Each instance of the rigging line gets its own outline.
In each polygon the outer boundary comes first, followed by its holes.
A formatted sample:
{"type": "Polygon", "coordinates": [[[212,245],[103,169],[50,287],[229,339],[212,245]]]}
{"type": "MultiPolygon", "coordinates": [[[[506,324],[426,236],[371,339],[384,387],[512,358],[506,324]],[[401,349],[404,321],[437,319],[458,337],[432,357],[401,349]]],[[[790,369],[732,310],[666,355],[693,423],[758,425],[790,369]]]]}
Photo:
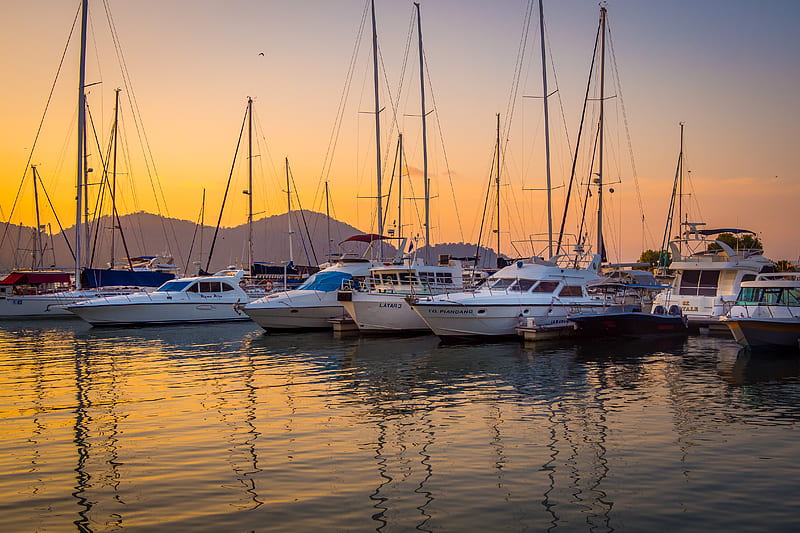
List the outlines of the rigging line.
{"type": "MultiPolygon", "coordinates": [[[[300,201],[300,197],[291,167],[289,167],[289,173],[297,201],[298,208],[301,216],[314,260],[313,262],[314,266],[319,264],[316,252],[314,247],[313,240],[309,231],[308,224],[300,201]]],[[[311,263],[311,259],[308,256],[308,252],[301,232],[301,242],[303,245],[307,260],[311,263]]]]}
{"type": "Polygon", "coordinates": [[[247,110],[245,110],[239,136],[237,141],[233,159],[222,202],[215,230],[210,247],[206,268],[205,271],[209,270],[212,257],[220,227],[225,205],[235,170],[236,161],[246,125],[247,123],[247,110]]]}
{"type": "Polygon", "coordinates": [[[510,129],[516,107],[523,68],[525,53],[527,48],[528,36],[530,29],[530,23],[532,16],[534,0],[529,0],[523,21],[523,29],[516,58],[513,76],[512,77],[512,86],[506,108],[504,133],[503,137],[507,139],[510,129]]]}
{"type": "Polygon", "coordinates": [[[80,5],[74,19],[54,78],[46,101],[45,108],[42,114],[27,161],[26,162],[18,190],[13,201],[11,210],[6,221],[2,236],[0,239],[0,249],[6,238],[10,222],[16,209],[26,176],[32,160],[35,149],[39,139],[48,110],[53,98],[54,90],[63,66],[71,39],[77,24],[78,18],[80,14],[80,5]]]}
{"type": "MultiPolygon", "coordinates": [[[[492,182],[494,178],[494,172],[496,160],[495,157],[495,150],[493,150],[493,158],[490,170],[484,202],[484,205],[476,248],[476,258],[480,256],[481,243],[483,236],[484,223],[485,223],[490,193],[492,188],[492,182]]],[[[499,249],[495,252],[499,259],[499,249]]]]}
{"type": "Polygon", "coordinates": [[[636,194],[642,218],[643,228],[647,233],[652,242],[655,242],[649,227],[645,222],[645,211],[639,185],[638,174],[636,167],[626,109],[622,93],[622,89],[619,77],[619,69],[617,64],[611,29],[608,19],[606,19],[606,25],[608,29],[608,41],[609,49],[613,65],[612,73],[618,94],[624,122],[626,136],[635,186],[636,194]]]}
{"type": "Polygon", "coordinates": [[[323,182],[328,180],[332,166],[333,156],[337,143],[342,123],[347,100],[349,94],[355,71],[355,66],[358,55],[359,45],[362,38],[369,10],[369,0],[366,0],[364,9],[351,56],[345,81],[340,98],[339,103],[327,149],[324,158],[319,182],[323,182]]]}
{"type": "Polygon", "coordinates": [[[430,93],[431,102],[433,107],[433,114],[436,120],[437,128],[441,145],[442,153],[450,187],[454,203],[461,241],[465,242],[464,232],[454,186],[452,174],[446,149],[437,105],[429,68],[427,62],[427,56],[424,54],[425,64],[425,69],[427,76],[430,93]]]}
{"type": "Polygon", "coordinates": [[[185,262],[183,256],[173,221],[169,214],[166,199],[157,171],[153,154],[144,127],[144,123],[133,88],[133,84],[129,73],[114,20],[107,0],[102,0],[114,44],[123,81],[134,118],[134,123],[145,157],[145,164],[156,204],[161,216],[161,203],[165,204],[162,211],[167,218],[160,216],[160,223],[169,247],[169,238],[166,226],[168,224],[172,232],[176,251],[181,262],[185,262]],[[159,202],[159,192],[162,198],[159,202]]]}
{"type": "Polygon", "coordinates": [[[74,251],[68,239],[64,229],[56,212],[55,208],[49,195],[44,185],[40,180],[41,188],[49,205],[57,224],[58,224],[59,230],[74,261],[75,257],[74,251]]]}
{"type": "MultiPolygon", "coordinates": [[[[593,73],[600,37],[600,27],[598,26],[593,54],[587,84],[577,137],[570,176],[569,184],[567,188],[567,192],[555,254],[559,254],[563,240],[565,227],[572,191],[574,184],[580,141],[583,135],[583,130],[589,98],[590,89],[592,84],[592,71],[593,73]]],[[[581,237],[580,231],[578,235],[579,245],[581,237]]],[[[585,216],[585,206],[583,210],[585,216]]]]}

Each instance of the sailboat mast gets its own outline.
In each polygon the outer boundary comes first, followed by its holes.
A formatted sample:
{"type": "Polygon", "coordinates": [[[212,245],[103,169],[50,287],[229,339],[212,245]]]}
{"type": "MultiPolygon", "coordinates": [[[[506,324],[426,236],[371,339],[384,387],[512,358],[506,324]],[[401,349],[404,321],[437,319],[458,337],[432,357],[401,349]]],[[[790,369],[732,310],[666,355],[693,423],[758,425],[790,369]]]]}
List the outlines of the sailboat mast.
{"type": "Polygon", "coordinates": [[[402,213],[403,196],[402,193],[403,171],[403,134],[399,134],[398,139],[399,164],[398,173],[398,207],[397,230],[397,237],[401,240],[403,236],[402,213]]]}
{"type": "Polygon", "coordinates": [[[87,30],[88,22],[88,0],[82,0],[81,9],[81,28],[80,55],[78,90],[78,129],[77,133],[78,143],[77,149],[76,210],[76,218],[75,273],[75,281],[76,289],[80,290],[82,286],[80,277],[83,258],[82,254],[81,231],[82,199],[84,182],[85,166],[84,154],[85,150],[84,144],[85,138],[85,92],[84,94],[86,63],[85,59],[86,53],[87,30]]]}
{"type": "Polygon", "coordinates": [[[498,266],[499,266],[501,237],[500,224],[500,173],[501,167],[500,158],[501,154],[500,143],[500,114],[496,113],[496,152],[495,156],[496,162],[496,219],[497,245],[496,253],[498,266]]]}
{"type": "Polygon", "coordinates": [[[604,144],[604,101],[605,95],[604,91],[605,61],[605,45],[606,33],[605,29],[606,19],[606,7],[601,7],[600,23],[601,28],[600,69],[600,89],[599,132],[599,169],[597,182],[598,188],[597,234],[597,238],[598,252],[601,256],[601,260],[605,260],[606,256],[602,230],[603,214],[602,208],[603,186],[603,166],[604,144]]]}
{"type": "Polygon", "coordinates": [[[118,141],[118,130],[119,108],[119,96],[121,89],[117,88],[115,91],[115,110],[113,134],[113,150],[112,173],[111,193],[112,207],[112,226],[110,248],[110,266],[113,270],[115,263],[115,241],[117,221],[116,192],[117,160],[118,150],[117,151],[118,141]]]}
{"type": "Polygon", "coordinates": [[[553,253],[552,249],[553,241],[552,206],[551,174],[550,155],[549,119],[548,92],[546,57],[545,35],[543,9],[543,0],[539,0],[540,32],[541,48],[542,70],[544,117],[545,152],[546,172],[547,206],[548,234],[548,256],[552,257],[553,253]]]}
{"type": "Polygon", "coordinates": [[[291,213],[291,199],[290,178],[290,174],[288,158],[287,156],[285,159],[285,165],[287,193],[287,213],[288,227],[289,249],[289,258],[290,262],[293,262],[293,247],[292,238],[293,230],[292,232],[291,213]]]}
{"type": "Polygon", "coordinates": [[[681,238],[683,219],[682,205],[683,189],[683,159],[684,137],[684,123],[680,122],[680,142],[679,165],[678,211],[678,226],[679,242],[681,238]]]}
{"type": "MultiPolygon", "coordinates": [[[[375,120],[376,148],[376,169],[377,191],[377,223],[378,235],[383,236],[383,217],[382,198],[381,154],[380,115],[378,57],[377,33],[376,24],[375,5],[374,0],[371,0],[372,41],[373,49],[373,57],[375,120]]],[[[380,245],[381,257],[383,250],[383,244],[381,240],[380,245]]]]}
{"type": "Polygon", "coordinates": [[[252,163],[253,159],[252,148],[252,98],[248,97],[247,111],[248,115],[248,269],[252,274],[253,264],[253,177],[253,172],[252,163]]]}
{"type": "Polygon", "coordinates": [[[326,215],[326,219],[327,247],[328,251],[327,255],[329,260],[330,260],[332,252],[331,245],[330,222],[331,222],[330,212],[329,189],[329,185],[327,180],[325,183],[325,193],[326,215]]]}
{"type": "Polygon", "coordinates": [[[428,175],[427,135],[426,114],[425,88],[424,79],[424,61],[420,7],[420,3],[414,2],[417,14],[418,43],[420,82],[422,133],[423,165],[424,195],[425,237],[425,244],[426,248],[425,259],[426,263],[430,264],[430,185],[428,175]]]}
{"type": "Polygon", "coordinates": [[[36,165],[32,165],[34,197],[35,205],[36,226],[35,235],[35,251],[33,261],[33,268],[39,268],[43,267],[43,252],[44,254],[42,239],[39,204],[38,189],[37,181],[39,179],[36,165]]]}

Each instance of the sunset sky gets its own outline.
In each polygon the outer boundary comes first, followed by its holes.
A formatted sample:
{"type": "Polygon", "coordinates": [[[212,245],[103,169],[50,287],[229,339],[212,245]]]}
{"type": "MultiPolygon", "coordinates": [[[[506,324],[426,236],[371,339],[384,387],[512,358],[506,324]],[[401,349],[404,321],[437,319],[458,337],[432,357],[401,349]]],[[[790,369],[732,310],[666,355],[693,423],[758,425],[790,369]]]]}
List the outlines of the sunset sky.
{"type": "MultiPolygon", "coordinates": [[[[87,73],[88,100],[101,143],[107,143],[113,114],[113,89],[124,86],[105,11],[110,8],[155,170],[148,174],[134,120],[122,118],[128,162],[121,164],[120,211],[142,210],[197,221],[204,187],[207,192],[205,223],[214,224],[231,167],[248,95],[254,99],[256,124],[254,201],[257,218],[286,212],[284,158],[288,158],[303,208],[324,212],[323,182],[329,180],[333,216],[368,232],[374,230],[375,163],[371,37],[368,19],[358,42],[366,0],[231,1],[187,0],[90,0],[91,24],[87,73]],[[342,98],[341,127],[333,134],[342,98]],[[153,189],[166,201],[156,206],[153,189]],[[345,90],[351,58],[354,72],[345,90]]],[[[607,80],[607,181],[614,182],[606,209],[606,236],[613,260],[634,261],[643,249],[659,247],[679,151],[679,124],[684,121],[689,217],[715,227],[744,227],[758,232],[769,258],[798,260],[800,245],[795,233],[800,223],[800,103],[800,1],[682,0],[671,1],[611,0],[607,4],[613,51],[608,67],[620,81],[607,80]]],[[[432,241],[437,242],[477,241],[495,142],[495,115],[500,112],[506,153],[502,175],[502,252],[515,255],[512,243],[546,231],[545,200],[544,187],[542,104],[542,96],[538,6],[530,23],[517,98],[511,96],[528,0],[421,0],[422,24],[427,73],[429,169],[433,192],[432,241]]],[[[79,3],[75,0],[3,0],[0,59],[4,82],[0,102],[0,205],[3,220],[9,217],[79,3]]],[[[567,182],[599,18],[597,0],[545,0],[544,8],[549,54],[550,102],[554,186],[567,182]]],[[[382,147],[387,191],[398,131],[403,132],[412,185],[404,184],[404,197],[422,196],[419,71],[412,1],[376,0],[381,67],[382,147]],[[409,34],[413,40],[404,61],[409,34]]],[[[75,133],[78,40],[76,27],[33,158],[64,225],[74,225],[75,133]]],[[[223,225],[232,226],[246,222],[244,164],[237,164],[223,225]]],[[[10,221],[34,225],[32,191],[28,175],[10,221]]],[[[422,202],[406,199],[403,218],[417,234],[422,202]]],[[[560,216],[564,187],[554,190],[554,213],[560,216]]],[[[123,92],[123,115],[130,112],[130,90],[123,92]]],[[[396,219],[393,200],[388,225],[396,219]]]]}

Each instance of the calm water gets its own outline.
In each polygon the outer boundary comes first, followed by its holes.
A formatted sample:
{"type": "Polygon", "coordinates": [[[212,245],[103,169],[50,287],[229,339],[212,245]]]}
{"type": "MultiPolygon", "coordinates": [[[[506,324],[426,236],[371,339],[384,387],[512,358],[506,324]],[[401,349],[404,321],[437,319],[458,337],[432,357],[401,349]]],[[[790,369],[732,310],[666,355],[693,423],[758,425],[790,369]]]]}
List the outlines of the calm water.
{"type": "Polygon", "coordinates": [[[800,525],[800,357],[751,357],[728,338],[692,337],[681,341],[530,348],[517,343],[445,346],[432,336],[405,338],[336,338],[330,333],[266,336],[253,324],[95,330],[78,321],[8,323],[0,327],[0,531],[382,531],[798,531],[800,525]]]}

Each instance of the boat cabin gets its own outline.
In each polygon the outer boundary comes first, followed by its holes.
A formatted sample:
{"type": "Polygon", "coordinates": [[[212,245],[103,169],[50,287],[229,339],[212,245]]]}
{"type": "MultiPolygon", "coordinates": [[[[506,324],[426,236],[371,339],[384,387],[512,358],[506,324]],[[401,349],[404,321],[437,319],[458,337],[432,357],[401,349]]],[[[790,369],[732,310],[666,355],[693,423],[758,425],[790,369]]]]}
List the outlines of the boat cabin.
{"type": "Polygon", "coordinates": [[[72,277],[69,273],[61,271],[13,271],[0,281],[0,296],[12,296],[46,294],[71,290],[72,286],[72,277]]]}

